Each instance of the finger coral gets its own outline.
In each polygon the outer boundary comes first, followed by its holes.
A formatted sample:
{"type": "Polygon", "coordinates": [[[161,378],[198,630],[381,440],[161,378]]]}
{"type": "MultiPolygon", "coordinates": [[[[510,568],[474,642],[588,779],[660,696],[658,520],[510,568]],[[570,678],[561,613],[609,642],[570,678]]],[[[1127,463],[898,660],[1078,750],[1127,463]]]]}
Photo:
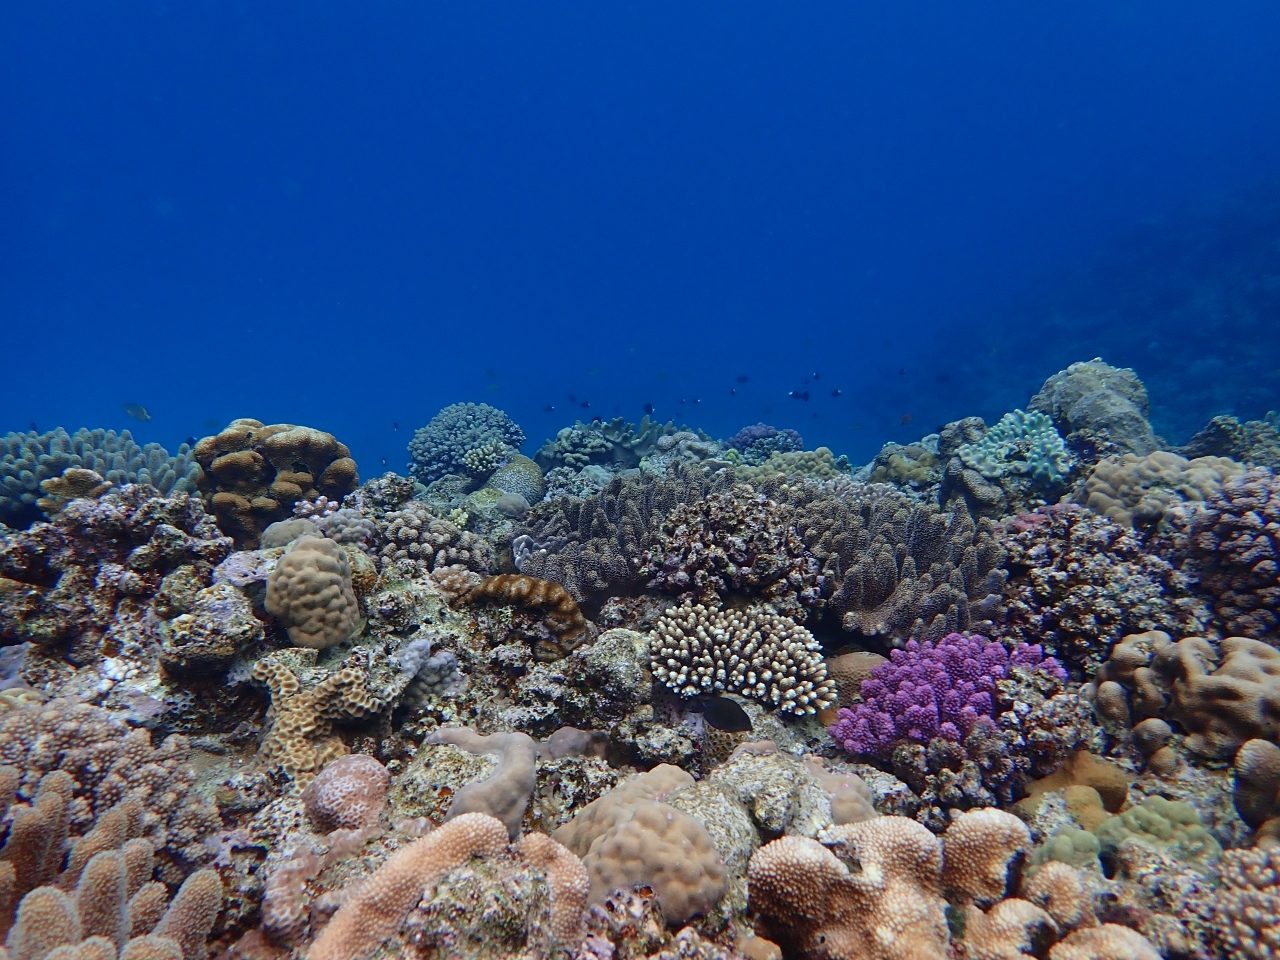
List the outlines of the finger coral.
{"type": "Polygon", "coordinates": [[[785,618],[760,608],[739,611],[716,611],[702,605],[681,607],[667,612],[658,621],[651,636],[651,667],[655,679],[682,697],[728,692],[750,697],[784,713],[802,715],[815,713],[835,702],[835,685],[828,677],[819,644],[806,629],[785,618]]]}

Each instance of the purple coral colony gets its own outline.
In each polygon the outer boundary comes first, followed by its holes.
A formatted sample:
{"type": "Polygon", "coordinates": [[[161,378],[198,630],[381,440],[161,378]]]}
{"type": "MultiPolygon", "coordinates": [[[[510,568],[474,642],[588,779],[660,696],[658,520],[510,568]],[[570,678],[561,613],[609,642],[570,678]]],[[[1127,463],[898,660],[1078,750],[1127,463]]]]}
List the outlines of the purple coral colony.
{"type": "Polygon", "coordinates": [[[1218,418],[1178,449],[1155,436],[1138,376],[1098,360],[1073,364],[995,424],[968,417],[858,467],[788,430],[757,423],[722,441],[673,422],[579,421],[534,450],[512,418],[485,403],[447,406],[412,436],[409,471],[361,481],[347,446],[319,428],[242,419],[174,454],[106,430],[30,432],[0,437],[0,957],[4,960],[372,960],[376,958],[783,958],[860,960],[1280,957],[1280,422],[1218,418]]]}

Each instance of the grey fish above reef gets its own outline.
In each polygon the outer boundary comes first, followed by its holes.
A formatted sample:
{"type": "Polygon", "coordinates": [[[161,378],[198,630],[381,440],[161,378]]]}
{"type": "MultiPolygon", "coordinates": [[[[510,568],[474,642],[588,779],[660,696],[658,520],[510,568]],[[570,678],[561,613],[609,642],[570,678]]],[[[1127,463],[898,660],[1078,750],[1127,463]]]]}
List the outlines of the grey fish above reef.
{"type": "Polygon", "coordinates": [[[123,411],[130,417],[140,422],[146,422],[151,421],[152,417],[147,409],[143,405],[134,403],[126,403],[122,405],[123,411]]]}

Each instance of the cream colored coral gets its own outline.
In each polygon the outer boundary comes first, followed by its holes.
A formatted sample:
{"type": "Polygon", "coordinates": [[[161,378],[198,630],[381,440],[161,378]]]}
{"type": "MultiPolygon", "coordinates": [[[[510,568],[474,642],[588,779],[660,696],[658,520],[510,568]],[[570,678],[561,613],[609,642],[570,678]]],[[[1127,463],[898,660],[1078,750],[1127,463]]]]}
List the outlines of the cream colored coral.
{"type": "Polygon", "coordinates": [[[681,697],[729,691],[752,698],[786,713],[807,715],[832,705],[836,700],[836,685],[828,676],[820,644],[806,628],[764,609],[714,610],[702,605],[687,605],[667,612],[658,621],[651,636],[651,668],[655,678],[681,697]]]}
{"type": "Polygon", "coordinates": [[[1052,918],[1059,928],[1064,931],[1095,925],[1097,921],[1092,911],[1091,897],[1078,871],[1067,864],[1059,861],[1049,861],[1040,866],[1032,876],[1023,882],[1021,897],[1044,909],[1052,918]]]}
{"type": "Polygon", "coordinates": [[[550,928],[555,942],[566,947],[576,946],[581,939],[584,915],[591,883],[588,870],[581,860],[565,847],[544,834],[532,832],[515,843],[515,850],[520,857],[546,874],[550,894],[551,908],[550,928]]]}
{"type": "Polygon", "coordinates": [[[294,542],[288,553],[279,560],[269,576],[265,608],[283,623],[294,645],[318,649],[324,649],[347,641],[361,626],[359,605],[352,584],[351,566],[347,554],[337,542],[323,537],[302,537],[294,542]]]}
{"type": "Polygon", "coordinates": [[[985,913],[973,906],[966,907],[964,936],[957,953],[966,960],[1035,960],[1033,952],[1044,939],[1056,936],[1057,928],[1049,913],[1024,899],[1002,900],[985,913]]]}
{"type": "Polygon", "coordinates": [[[942,960],[947,954],[948,931],[941,889],[942,862],[941,847],[929,831],[911,819],[885,816],[828,830],[832,850],[811,839],[787,835],[764,846],[753,855],[748,868],[749,904],[758,919],[758,933],[780,944],[787,956],[820,956],[836,960],[942,960]]]}
{"type": "Polygon", "coordinates": [[[476,856],[496,856],[506,849],[508,831],[501,822],[484,814],[468,813],[450,821],[432,833],[396,851],[339,909],[309,950],[306,960],[363,960],[398,930],[405,917],[422,896],[425,885],[476,856]]]}
{"type": "Polygon", "coordinates": [[[993,808],[964,811],[954,819],[945,832],[943,841],[944,855],[943,882],[949,897],[956,903],[986,905],[1002,899],[1006,895],[1011,865],[1032,845],[1029,829],[1023,821],[1012,814],[993,808]]]}
{"type": "Polygon", "coordinates": [[[1143,936],[1130,928],[1112,924],[1103,925],[1076,931],[1050,949],[1049,960],[1163,960],[1160,952],[1143,936]]]}
{"type": "Polygon", "coordinates": [[[662,765],[625,782],[588,805],[553,834],[554,839],[582,858],[591,876],[590,902],[599,902],[615,890],[645,883],[653,888],[667,923],[677,926],[710,909],[724,894],[727,886],[724,865],[705,827],[693,818],[661,801],[666,795],[695,782],[689,774],[671,765],[662,765]]]}
{"type": "Polygon", "coordinates": [[[1220,491],[1224,481],[1243,472],[1244,467],[1229,458],[1203,457],[1190,460],[1166,451],[1158,451],[1144,456],[1130,454],[1104,459],[1098,463],[1076,492],[1075,499],[1095,512],[1130,526],[1150,527],[1159,523],[1169,514],[1187,504],[1201,503],[1220,491]]]}

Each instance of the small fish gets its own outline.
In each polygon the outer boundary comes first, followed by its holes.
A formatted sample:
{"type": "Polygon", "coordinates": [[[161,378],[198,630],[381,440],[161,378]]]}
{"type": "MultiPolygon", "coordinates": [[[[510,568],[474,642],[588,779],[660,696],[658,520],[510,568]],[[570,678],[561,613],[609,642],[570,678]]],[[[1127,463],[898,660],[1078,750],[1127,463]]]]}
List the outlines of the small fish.
{"type": "Polygon", "coordinates": [[[814,381],[817,381],[821,379],[821,373],[816,371],[810,374],[810,378],[814,381]]]}
{"type": "Polygon", "coordinates": [[[729,387],[729,396],[737,396],[737,391],[736,387],[729,387]]]}
{"type": "Polygon", "coordinates": [[[140,422],[147,422],[153,419],[143,404],[127,403],[121,406],[126,415],[140,422]]]}
{"type": "Polygon", "coordinates": [[[590,402],[587,400],[582,400],[579,404],[580,408],[585,409],[590,409],[590,402]]]}
{"type": "Polygon", "coordinates": [[[653,403],[647,401],[643,406],[643,410],[646,415],[653,415],[655,411],[655,407],[653,403]]]}
{"type": "Polygon", "coordinates": [[[556,408],[554,404],[546,404],[543,409],[545,413],[550,413],[555,412],[556,408]]]}
{"type": "Polygon", "coordinates": [[[193,435],[186,437],[185,444],[189,447],[194,447],[198,442],[197,438],[193,435]]]}
{"type": "Polygon", "coordinates": [[[736,382],[739,384],[745,384],[749,382],[749,376],[745,374],[740,374],[735,377],[736,382]]]}
{"type": "Polygon", "coordinates": [[[842,391],[838,388],[833,388],[830,395],[834,398],[838,398],[842,395],[842,391]]]}
{"type": "Polygon", "coordinates": [[[788,395],[791,399],[801,400],[806,402],[810,400],[810,392],[807,390],[794,390],[789,392],[788,395]]]}
{"type": "Polygon", "coordinates": [[[397,431],[401,428],[398,421],[393,421],[392,427],[393,431],[397,431]]]}
{"type": "Polygon", "coordinates": [[[29,431],[38,433],[39,431],[38,425],[36,421],[32,420],[28,423],[29,431]]]}
{"type": "Polygon", "coordinates": [[[908,426],[913,420],[913,415],[910,413],[904,413],[899,419],[899,426],[908,426]]]}
{"type": "Polygon", "coordinates": [[[577,405],[577,399],[574,393],[571,392],[567,394],[567,398],[570,404],[577,405]]]}
{"type": "Polygon", "coordinates": [[[381,464],[384,468],[388,465],[388,461],[386,457],[382,457],[381,460],[381,464]]]}
{"type": "Polygon", "coordinates": [[[706,723],[721,731],[737,733],[748,732],[752,730],[750,717],[739,703],[723,695],[696,697],[692,703],[693,709],[701,713],[706,723]]]}
{"type": "Polygon", "coordinates": [[[898,376],[903,378],[906,374],[906,371],[904,367],[900,367],[898,370],[898,376]]]}

